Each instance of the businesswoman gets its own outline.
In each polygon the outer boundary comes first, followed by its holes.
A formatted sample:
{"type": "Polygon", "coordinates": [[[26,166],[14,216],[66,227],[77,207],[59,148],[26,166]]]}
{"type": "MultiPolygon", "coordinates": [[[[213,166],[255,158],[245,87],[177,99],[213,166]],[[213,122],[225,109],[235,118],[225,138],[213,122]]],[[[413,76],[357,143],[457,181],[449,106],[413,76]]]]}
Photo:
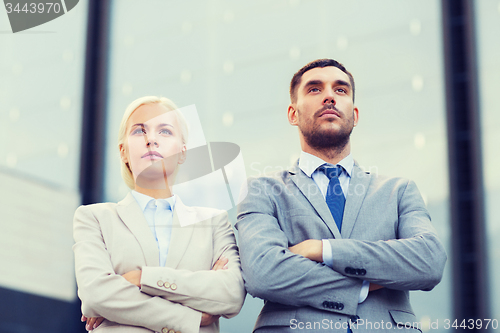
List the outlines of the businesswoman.
{"type": "Polygon", "coordinates": [[[90,327],[100,323],[94,332],[160,332],[164,333],[219,332],[218,316],[230,317],[236,315],[241,309],[245,295],[238,253],[232,228],[225,212],[209,208],[187,207],[171,189],[178,168],[188,157],[186,153],[187,127],[184,117],[169,99],[149,96],[134,100],[126,109],[119,130],[119,148],[123,179],[132,190],[120,203],[103,203],[78,207],[74,217],[74,249],[78,294],[82,302],[82,312],[90,327]]]}

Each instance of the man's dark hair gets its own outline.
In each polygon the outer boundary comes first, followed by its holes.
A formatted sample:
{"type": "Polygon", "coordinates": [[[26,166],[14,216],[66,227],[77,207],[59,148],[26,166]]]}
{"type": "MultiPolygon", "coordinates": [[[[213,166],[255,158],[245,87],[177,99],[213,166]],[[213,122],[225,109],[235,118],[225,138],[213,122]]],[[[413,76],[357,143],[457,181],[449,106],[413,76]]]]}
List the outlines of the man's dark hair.
{"type": "Polygon", "coordinates": [[[348,75],[352,87],[353,99],[354,103],[354,98],[355,88],[354,79],[351,73],[340,63],[335,60],[331,59],[318,59],[309,63],[296,72],[292,78],[290,85],[290,97],[292,102],[296,101],[297,95],[297,89],[301,82],[301,79],[304,73],[312,69],[317,67],[322,68],[330,66],[336,67],[348,75]]]}

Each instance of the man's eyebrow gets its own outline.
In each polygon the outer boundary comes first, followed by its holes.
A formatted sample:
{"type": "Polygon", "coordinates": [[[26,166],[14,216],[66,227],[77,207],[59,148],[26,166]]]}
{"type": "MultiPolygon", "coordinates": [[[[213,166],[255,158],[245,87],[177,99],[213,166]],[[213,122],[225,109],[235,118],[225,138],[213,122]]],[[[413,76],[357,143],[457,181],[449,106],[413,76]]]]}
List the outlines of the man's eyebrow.
{"type": "MultiPolygon", "coordinates": [[[[306,89],[311,86],[319,85],[323,85],[324,83],[323,81],[319,80],[311,80],[307,82],[306,82],[303,89],[306,89]]],[[[334,81],[334,85],[337,86],[341,85],[342,86],[347,86],[345,87],[351,88],[351,84],[348,82],[344,80],[339,80],[341,79],[334,81]]]]}
{"type": "Polygon", "coordinates": [[[303,88],[304,89],[305,89],[311,86],[318,85],[322,85],[323,83],[323,81],[319,80],[311,80],[307,82],[306,82],[303,88]]]}
{"type": "Polygon", "coordinates": [[[351,84],[349,82],[342,80],[337,80],[336,82],[335,80],[335,85],[340,85],[345,86],[349,88],[351,88],[351,84]]]}

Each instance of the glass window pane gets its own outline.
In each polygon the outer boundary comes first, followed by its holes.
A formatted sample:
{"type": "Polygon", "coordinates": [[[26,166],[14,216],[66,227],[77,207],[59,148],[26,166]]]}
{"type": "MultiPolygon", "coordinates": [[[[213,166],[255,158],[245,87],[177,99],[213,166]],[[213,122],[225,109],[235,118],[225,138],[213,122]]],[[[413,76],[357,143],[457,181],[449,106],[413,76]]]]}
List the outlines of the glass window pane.
{"type": "Polygon", "coordinates": [[[0,141],[4,144],[0,145],[0,168],[7,171],[72,190],[78,190],[82,102],[85,52],[86,20],[86,3],[84,2],[60,17],[37,27],[13,34],[5,10],[1,15],[5,15],[0,22],[2,50],[0,54],[1,71],[0,80],[0,141]]]}
{"type": "Polygon", "coordinates": [[[500,116],[498,102],[498,91],[500,91],[500,67],[498,59],[500,59],[500,45],[497,40],[500,35],[500,1],[496,0],[474,1],[476,16],[476,31],[479,77],[479,90],[481,117],[483,168],[486,216],[488,260],[489,267],[490,285],[491,318],[500,318],[500,288],[497,277],[500,272],[500,245],[498,241],[500,237],[500,208],[498,204],[500,200],[500,176],[498,172],[500,165],[500,156],[498,152],[498,144],[500,140],[500,116]]]}
{"type": "MultiPolygon", "coordinates": [[[[12,33],[6,10],[0,10],[0,142],[0,209],[2,213],[0,239],[0,287],[68,302],[76,300],[76,285],[74,275],[72,220],[76,207],[80,204],[79,187],[80,138],[84,76],[87,2],[83,1],[70,11],[51,4],[50,10],[61,11],[65,14],[51,21],[24,31],[12,33]]],[[[50,330],[62,322],[61,317],[67,314],[54,314],[50,330]]],[[[22,301],[27,296],[14,296],[15,300],[6,300],[10,305],[22,301]]],[[[28,319],[23,321],[24,329],[33,323],[28,319]]],[[[36,298],[36,304],[42,304],[42,298],[36,298]]],[[[47,314],[49,310],[40,309],[40,313],[47,314]]],[[[6,325],[19,324],[13,321],[6,325]]],[[[8,331],[16,326],[9,326],[8,331]]]]}

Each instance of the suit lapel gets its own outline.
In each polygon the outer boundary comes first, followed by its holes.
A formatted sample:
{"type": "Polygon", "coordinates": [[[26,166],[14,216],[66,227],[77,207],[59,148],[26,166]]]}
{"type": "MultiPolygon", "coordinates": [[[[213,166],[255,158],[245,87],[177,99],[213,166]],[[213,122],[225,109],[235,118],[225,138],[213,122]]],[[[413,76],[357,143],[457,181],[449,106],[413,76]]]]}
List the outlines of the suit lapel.
{"type": "MultiPolygon", "coordinates": [[[[194,208],[185,206],[177,195],[172,224],[172,230],[168,253],[165,266],[167,267],[176,268],[184,255],[189,245],[193,232],[195,224],[190,224],[190,221],[196,221],[196,212],[194,208]]],[[[198,223],[197,227],[202,227],[198,223]]]]}
{"type": "Polygon", "coordinates": [[[350,238],[350,236],[361,206],[366,195],[370,184],[371,178],[370,174],[365,172],[355,163],[353,168],[347,196],[346,197],[346,201],[343,218],[342,227],[342,238],[350,238]]]}
{"type": "Polygon", "coordinates": [[[327,226],[336,239],[340,239],[342,238],[324,198],[320,190],[316,184],[311,178],[304,174],[297,164],[290,169],[289,173],[291,179],[300,190],[310,203],[327,226]]]}
{"type": "Polygon", "coordinates": [[[145,258],[146,266],[159,266],[159,250],[156,241],[138,204],[130,192],[123,200],[118,203],[117,208],[117,212],[119,216],[124,223],[134,235],[142,248],[145,258]]]}

